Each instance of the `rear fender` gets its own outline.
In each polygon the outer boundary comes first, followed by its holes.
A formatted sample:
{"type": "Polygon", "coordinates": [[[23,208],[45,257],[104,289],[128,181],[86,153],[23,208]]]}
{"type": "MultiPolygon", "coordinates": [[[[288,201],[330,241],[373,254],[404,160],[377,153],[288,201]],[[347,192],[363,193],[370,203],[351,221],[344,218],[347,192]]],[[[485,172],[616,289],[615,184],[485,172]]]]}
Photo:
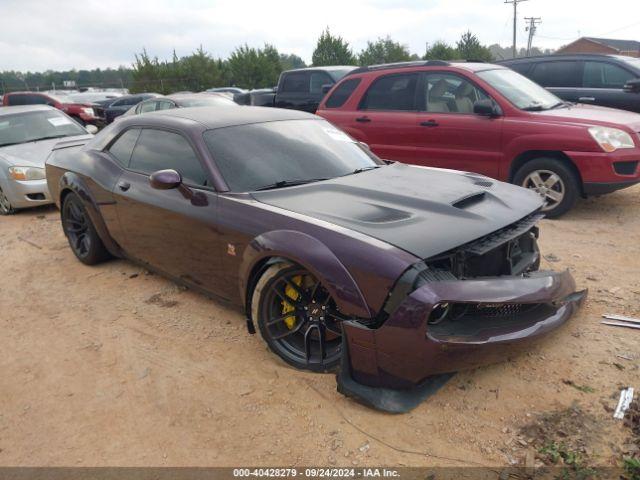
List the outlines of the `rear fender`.
{"type": "Polygon", "coordinates": [[[123,253],[120,247],[113,239],[109,233],[101,213],[97,202],[82,177],[72,172],[65,172],[60,178],[59,182],[60,202],[60,206],[62,210],[62,197],[69,191],[75,193],[81,200],[88,213],[93,224],[100,238],[107,249],[113,256],[122,257],[123,253]]]}
{"type": "Polygon", "coordinates": [[[329,248],[317,239],[301,232],[285,230],[278,230],[263,234],[255,238],[244,251],[240,274],[240,294],[249,301],[249,290],[252,286],[252,277],[256,266],[262,263],[265,259],[277,257],[297,263],[314,275],[331,294],[342,314],[363,318],[371,318],[371,313],[358,286],[346,268],[329,248]]]}

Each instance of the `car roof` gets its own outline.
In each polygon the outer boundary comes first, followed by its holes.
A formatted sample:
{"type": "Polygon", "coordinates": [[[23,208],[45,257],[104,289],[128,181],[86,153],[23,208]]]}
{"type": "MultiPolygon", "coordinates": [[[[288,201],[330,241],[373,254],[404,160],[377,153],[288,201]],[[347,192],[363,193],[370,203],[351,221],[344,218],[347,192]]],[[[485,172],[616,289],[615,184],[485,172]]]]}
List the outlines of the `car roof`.
{"type": "Polygon", "coordinates": [[[0,116],[38,111],[59,111],[53,107],[45,105],[22,105],[20,106],[6,106],[0,108],[0,116]]]}
{"type": "Polygon", "coordinates": [[[174,117],[178,119],[184,119],[199,123],[207,129],[214,129],[242,125],[275,121],[313,119],[320,118],[310,113],[289,109],[285,109],[247,106],[238,106],[238,108],[193,107],[170,109],[147,113],[143,115],[131,117],[131,122],[140,121],[150,117],[174,117]]]}
{"type": "Polygon", "coordinates": [[[453,61],[431,60],[421,61],[401,62],[375,65],[360,67],[348,73],[345,78],[355,74],[365,73],[379,71],[392,70],[408,68],[431,67],[456,67],[465,69],[474,72],[495,69],[501,69],[506,67],[500,65],[475,61],[469,61],[459,60],[453,61]]]}

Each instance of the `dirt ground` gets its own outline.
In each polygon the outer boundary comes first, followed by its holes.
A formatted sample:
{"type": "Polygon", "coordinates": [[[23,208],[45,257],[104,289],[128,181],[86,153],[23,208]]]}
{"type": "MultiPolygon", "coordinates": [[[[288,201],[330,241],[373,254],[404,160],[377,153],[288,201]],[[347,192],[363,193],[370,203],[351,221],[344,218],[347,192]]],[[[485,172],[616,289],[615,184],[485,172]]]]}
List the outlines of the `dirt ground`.
{"type": "Polygon", "coordinates": [[[584,200],[562,220],[542,222],[543,268],[571,269],[580,287],[590,289],[589,299],[582,311],[553,337],[518,357],[500,364],[456,375],[440,392],[406,415],[387,415],[366,408],[336,393],[334,376],[293,371],[270,354],[258,335],[248,336],[241,313],[150,274],[128,261],[112,261],[98,267],[87,267],[76,261],[66,243],[55,208],[36,209],[0,220],[0,465],[95,466],[238,466],[378,465],[413,466],[509,465],[521,461],[541,440],[527,437],[533,425],[566,410],[589,419],[571,421],[592,464],[609,466],[619,458],[630,431],[612,417],[621,386],[640,386],[640,331],[600,325],[600,315],[606,312],[640,316],[640,186],[597,199],[584,200]]]}

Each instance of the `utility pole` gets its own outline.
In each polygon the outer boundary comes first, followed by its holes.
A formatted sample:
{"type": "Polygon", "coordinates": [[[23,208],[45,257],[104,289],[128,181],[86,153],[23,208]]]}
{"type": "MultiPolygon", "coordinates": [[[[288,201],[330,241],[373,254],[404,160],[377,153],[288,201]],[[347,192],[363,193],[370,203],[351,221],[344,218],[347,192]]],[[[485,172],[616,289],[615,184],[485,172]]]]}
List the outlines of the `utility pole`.
{"type": "Polygon", "coordinates": [[[522,2],[526,1],[528,0],[505,0],[504,3],[507,4],[513,4],[513,48],[512,46],[513,52],[513,58],[516,58],[517,52],[516,48],[517,28],[517,5],[522,2]]]}
{"type": "Polygon", "coordinates": [[[530,24],[525,28],[529,33],[528,39],[526,56],[529,57],[531,52],[533,38],[537,29],[537,25],[541,23],[541,17],[525,17],[525,20],[530,24]]]}

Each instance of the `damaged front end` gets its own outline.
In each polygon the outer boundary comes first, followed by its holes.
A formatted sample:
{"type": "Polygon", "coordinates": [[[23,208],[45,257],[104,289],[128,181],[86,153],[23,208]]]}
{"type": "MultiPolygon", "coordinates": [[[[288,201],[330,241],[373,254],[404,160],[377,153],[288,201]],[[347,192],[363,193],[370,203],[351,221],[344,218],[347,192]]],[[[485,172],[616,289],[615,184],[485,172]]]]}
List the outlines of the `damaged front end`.
{"type": "Polygon", "coordinates": [[[542,216],[533,214],[497,232],[414,265],[403,274],[390,293],[385,306],[373,323],[350,321],[343,323],[343,354],[341,370],[338,376],[338,391],[378,409],[398,413],[410,410],[443,385],[454,372],[500,361],[522,349],[523,343],[532,341],[554,330],[567,321],[581,304],[587,291],[575,291],[575,283],[569,272],[539,271],[540,256],[537,244],[538,230],[535,224],[542,216]]]}

